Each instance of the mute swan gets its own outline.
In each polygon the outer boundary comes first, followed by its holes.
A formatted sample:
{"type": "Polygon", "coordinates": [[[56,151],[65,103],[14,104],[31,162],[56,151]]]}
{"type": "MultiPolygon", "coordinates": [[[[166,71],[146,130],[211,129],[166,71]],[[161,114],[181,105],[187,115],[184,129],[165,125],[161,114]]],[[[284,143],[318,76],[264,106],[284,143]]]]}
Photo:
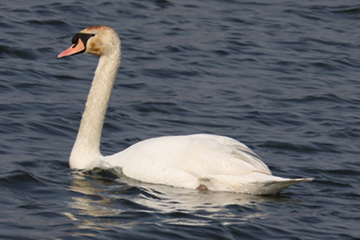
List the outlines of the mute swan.
{"type": "Polygon", "coordinates": [[[309,181],[311,178],[290,179],[273,176],[268,168],[253,151],[243,144],[229,137],[206,134],[199,134],[183,136],[169,136],[154,138],[139,142],[120,152],[110,156],[102,156],[100,152],[100,141],[103,124],[109,100],[120,64],[121,56],[120,40],[117,33],[111,28],[107,26],[90,26],[74,36],[72,40],[73,45],[58,55],[57,59],[81,53],[89,53],[100,57],[89,93],[77,136],[69,159],[70,167],[75,169],[112,168],[119,167],[126,176],[145,182],[192,189],[239,192],[260,195],[277,194],[283,189],[295,183],[309,181]]]}

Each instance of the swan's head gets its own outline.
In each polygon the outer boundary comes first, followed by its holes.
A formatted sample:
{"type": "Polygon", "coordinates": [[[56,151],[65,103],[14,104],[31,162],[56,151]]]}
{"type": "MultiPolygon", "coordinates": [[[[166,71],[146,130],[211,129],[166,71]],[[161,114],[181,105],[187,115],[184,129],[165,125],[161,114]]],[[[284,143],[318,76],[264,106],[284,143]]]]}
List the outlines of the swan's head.
{"type": "Polygon", "coordinates": [[[117,33],[110,27],[104,26],[94,25],[96,26],[91,26],[81,31],[74,36],[72,40],[73,45],[69,48],[58,55],[57,59],[81,53],[88,53],[99,56],[105,55],[109,54],[113,52],[115,48],[120,48],[120,40],[117,33]]]}

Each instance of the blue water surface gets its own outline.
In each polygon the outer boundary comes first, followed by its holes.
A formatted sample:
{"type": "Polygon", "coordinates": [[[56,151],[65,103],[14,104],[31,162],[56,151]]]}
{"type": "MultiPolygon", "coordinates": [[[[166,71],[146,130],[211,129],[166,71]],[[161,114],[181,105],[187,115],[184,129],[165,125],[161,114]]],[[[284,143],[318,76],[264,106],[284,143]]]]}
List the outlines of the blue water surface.
{"type": "Polygon", "coordinates": [[[360,140],[360,3],[354,0],[274,1],[253,0],[205,1],[198,0],[82,1],[5,1],[0,2],[0,212],[0,239],[256,239],[360,239],[359,221],[360,202],[360,140]],[[218,192],[203,192],[142,183],[103,169],[81,172],[69,169],[68,158],[76,135],[84,105],[98,59],[87,54],[61,60],[56,59],[57,54],[70,46],[72,35],[91,25],[109,25],[117,31],[122,41],[122,61],[104,125],[101,150],[104,155],[115,153],[141,140],[157,136],[199,133],[209,133],[229,136],[241,141],[253,149],[271,169],[274,175],[293,178],[302,177],[314,177],[315,181],[291,186],[278,196],[264,197],[218,192]]]}

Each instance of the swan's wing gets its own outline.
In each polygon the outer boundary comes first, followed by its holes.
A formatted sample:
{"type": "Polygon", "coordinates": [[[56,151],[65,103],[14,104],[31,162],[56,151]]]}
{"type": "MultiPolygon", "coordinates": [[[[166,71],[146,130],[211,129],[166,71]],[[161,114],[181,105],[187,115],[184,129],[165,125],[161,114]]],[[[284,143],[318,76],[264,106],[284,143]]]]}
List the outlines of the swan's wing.
{"type": "Polygon", "coordinates": [[[241,176],[249,174],[253,172],[258,172],[271,175],[271,171],[269,169],[252,150],[245,145],[233,139],[228,137],[206,134],[197,134],[195,135],[183,136],[185,141],[187,142],[185,147],[186,151],[177,156],[182,160],[178,161],[181,167],[181,168],[198,176],[211,175],[226,175],[241,176]]]}
{"type": "Polygon", "coordinates": [[[202,183],[210,190],[244,192],[255,194],[273,194],[288,186],[297,182],[306,181],[311,179],[284,179],[273,176],[268,168],[253,151],[243,144],[231,138],[206,134],[198,134],[196,135],[163,137],[146,140],[133,145],[127,149],[111,156],[105,157],[103,160],[106,167],[120,167],[126,176],[145,182],[195,189],[202,183]]]}
{"type": "Polygon", "coordinates": [[[212,175],[229,175],[240,176],[249,174],[253,172],[259,172],[267,174],[271,174],[270,170],[259,158],[256,154],[243,144],[231,138],[206,134],[196,134],[196,135],[160,137],[143,141],[133,145],[121,152],[105,158],[110,166],[117,166],[123,168],[124,172],[139,177],[148,179],[158,177],[155,175],[160,175],[165,171],[173,170],[174,171],[184,171],[200,178],[212,175]],[[148,175],[154,175],[152,178],[148,175]]]}
{"type": "Polygon", "coordinates": [[[254,167],[254,171],[266,174],[271,175],[271,171],[270,170],[265,163],[261,160],[259,156],[255,153],[248,147],[244,144],[236,140],[229,137],[220,136],[214,135],[208,135],[206,133],[204,137],[208,137],[214,139],[224,146],[228,146],[232,149],[231,154],[233,156],[237,158],[241,161],[243,161],[249,164],[254,167]]]}

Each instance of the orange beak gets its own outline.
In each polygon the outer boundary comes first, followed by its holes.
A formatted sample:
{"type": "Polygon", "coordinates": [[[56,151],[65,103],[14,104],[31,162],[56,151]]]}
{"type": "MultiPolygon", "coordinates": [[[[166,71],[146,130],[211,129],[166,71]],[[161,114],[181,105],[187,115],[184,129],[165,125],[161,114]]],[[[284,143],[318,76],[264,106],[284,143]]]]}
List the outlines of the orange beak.
{"type": "Polygon", "coordinates": [[[69,56],[80,53],[82,53],[85,49],[84,43],[82,42],[81,38],[79,38],[77,43],[73,44],[71,47],[64,51],[60,53],[57,57],[57,59],[69,56]]]}

